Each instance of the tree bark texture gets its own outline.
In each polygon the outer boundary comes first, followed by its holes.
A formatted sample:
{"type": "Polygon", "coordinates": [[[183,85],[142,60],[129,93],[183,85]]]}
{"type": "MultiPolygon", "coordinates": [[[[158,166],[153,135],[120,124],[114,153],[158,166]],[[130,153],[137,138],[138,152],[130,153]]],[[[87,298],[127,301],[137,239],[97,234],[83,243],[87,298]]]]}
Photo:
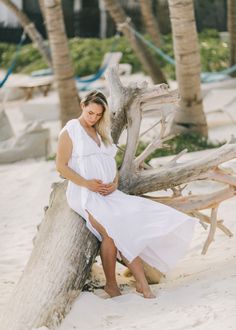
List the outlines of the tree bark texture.
{"type": "Polygon", "coordinates": [[[201,83],[200,75],[201,71],[201,66],[199,48],[194,13],[193,0],[169,0],[169,6],[172,29],[176,67],[176,74],[178,83],[178,87],[181,99],[180,102],[180,109],[176,114],[174,121],[173,130],[175,132],[196,132],[206,137],[208,133],[206,119],[203,110],[202,98],[200,85],[201,83]]]}
{"type": "Polygon", "coordinates": [[[228,27],[230,42],[230,64],[232,67],[235,63],[236,65],[236,1],[234,0],[228,0],[227,3],[227,13],[228,27]]]}
{"type": "Polygon", "coordinates": [[[75,81],[74,77],[75,75],[69,51],[68,42],[65,31],[64,21],[63,16],[61,4],[61,0],[44,0],[44,8],[46,20],[47,31],[51,50],[53,65],[53,69],[56,79],[60,102],[60,106],[61,110],[60,115],[62,126],[64,126],[68,120],[79,116],[81,110],[79,103],[80,103],[75,81]]]}
{"type": "Polygon", "coordinates": [[[152,0],[140,0],[140,2],[141,12],[143,17],[144,23],[146,27],[147,31],[150,35],[152,39],[152,40],[157,47],[160,47],[161,45],[161,36],[157,19],[154,15],[153,13],[152,6],[152,0]]]}
{"type": "Polygon", "coordinates": [[[1,330],[30,330],[34,327],[46,326],[52,328],[59,324],[64,317],[74,300],[80,292],[90,272],[91,267],[98,252],[99,245],[98,241],[92,233],[86,227],[82,218],[68,207],[65,192],[67,181],[62,182],[64,183],[56,184],[51,194],[49,205],[39,229],[38,233],[34,240],[34,247],[31,256],[17,285],[7,305],[0,322],[1,326],[1,330]]]}
{"type": "Polygon", "coordinates": [[[129,41],[132,47],[147,73],[152,79],[154,83],[163,83],[167,81],[164,75],[161,70],[157,61],[149,50],[133,33],[129,28],[127,24],[127,17],[123,9],[117,0],[104,0],[105,5],[111,16],[114,21],[118,27],[124,34],[129,41]]]}

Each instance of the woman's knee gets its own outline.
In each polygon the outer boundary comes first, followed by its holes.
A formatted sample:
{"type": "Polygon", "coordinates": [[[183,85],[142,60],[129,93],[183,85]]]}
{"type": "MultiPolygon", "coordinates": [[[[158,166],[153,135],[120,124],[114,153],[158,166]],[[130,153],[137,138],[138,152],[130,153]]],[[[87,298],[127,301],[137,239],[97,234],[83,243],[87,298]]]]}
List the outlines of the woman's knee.
{"type": "Polygon", "coordinates": [[[91,224],[99,233],[102,237],[103,239],[105,238],[107,238],[105,239],[110,238],[107,233],[105,228],[97,221],[94,218],[90,213],[86,210],[89,216],[89,220],[91,224]]]}

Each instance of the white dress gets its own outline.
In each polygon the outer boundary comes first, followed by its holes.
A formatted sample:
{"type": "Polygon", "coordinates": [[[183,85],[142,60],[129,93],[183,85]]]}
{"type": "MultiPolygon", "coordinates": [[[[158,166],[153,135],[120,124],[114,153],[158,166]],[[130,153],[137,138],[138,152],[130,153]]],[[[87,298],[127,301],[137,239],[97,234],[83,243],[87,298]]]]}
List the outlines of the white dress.
{"type": "MultiPolygon", "coordinates": [[[[135,257],[139,256],[147,263],[165,273],[175,266],[178,260],[184,256],[188,249],[193,233],[196,220],[187,215],[168,206],[140,197],[126,194],[118,189],[112,193],[106,196],[91,191],[86,188],[69,181],[66,193],[68,203],[71,208],[85,219],[88,228],[100,241],[102,240],[100,235],[90,222],[86,210],[103,226],[108,234],[113,240],[118,250],[131,262],[135,257]]],[[[105,183],[109,183],[113,181],[117,172],[116,167],[116,163],[114,158],[118,148],[113,144],[107,148],[103,143],[100,136],[101,147],[91,138],[80,123],[78,119],[72,119],[62,128],[60,134],[66,129],[73,143],[73,148],[71,157],[67,165],[86,179],[100,179],[105,183]]]]}

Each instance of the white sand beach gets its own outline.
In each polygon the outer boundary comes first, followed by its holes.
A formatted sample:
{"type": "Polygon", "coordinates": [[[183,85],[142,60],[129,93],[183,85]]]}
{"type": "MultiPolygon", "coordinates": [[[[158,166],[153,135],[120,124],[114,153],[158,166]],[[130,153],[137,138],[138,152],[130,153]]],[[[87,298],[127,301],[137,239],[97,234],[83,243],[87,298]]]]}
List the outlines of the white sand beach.
{"type": "MultiPolygon", "coordinates": [[[[194,237],[188,253],[184,259],[180,261],[177,267],[163,278],[160,284],[151,286],[157,297],[153,299],[145,299],[135,291],[133,279],[125,278],[122,274],[124,267],[117,264],[118,281],[122,290],[122,296],[108,299],[101,288],[93,292],[82,292],[74,303],[71,310],[57,330],[92,330],[109,329],[120,330],[147,329],[184,330],[193,329],[210,330],[235,329],[236,315],[236,225],[235,217],[236,213],[236,196],[220,204],[219,213],[220,217],[235,235],[230,239],[218,229],[214,240],[205,256],[200,255],[207,233],[200,224],[197,225],[194,237]]],[[[48,203],[52,183],[60,180],[55,168],[55,162],[46,160],[42,159],[30,159],[0,166],[0,180],[1,184],[0,197],[0,314],[4,307],[23,271],[33,247],[32,240],[44,215],[44,208],[48,203]]],[[[232,133],[236,135],[236,126],[225,112],[214,112],[209,111],[207,115],[209,126],[209,139],[222,141],[229,139],[232,133]]],[[[16,133],[21,130],[25,123],[19,108],[22,101],[13,101],[6,104],[6,112],[16,133]]],[[[192,192],[208,193],[219,188],[220,184],[205,182],[197,182],[190,185],[192,192]]],[[[50,128],[52,144],[52,153],[55,152],[56,141],[60,126],[58,121],[45,122],[44,126],[50,128]]],[[[99,258],[97,258],[96,267],[101,269],[99,277],[102,285],[104,280],[99,258]]],[[[236,171],[236,159],[224,164],[236,171]]],[[[154,120],[151,116],[144,119],[146,127],[154,120]]],[[[194,154],[184,156],[182,160],[194,157],[194,154]]],[[[203,158],[207,150],[200,154],[203,158]]],[[[217,97],[213,95],[217,106],[217,97]]],[[[40,330],[47,330],[43,326],[40,330]]]]}

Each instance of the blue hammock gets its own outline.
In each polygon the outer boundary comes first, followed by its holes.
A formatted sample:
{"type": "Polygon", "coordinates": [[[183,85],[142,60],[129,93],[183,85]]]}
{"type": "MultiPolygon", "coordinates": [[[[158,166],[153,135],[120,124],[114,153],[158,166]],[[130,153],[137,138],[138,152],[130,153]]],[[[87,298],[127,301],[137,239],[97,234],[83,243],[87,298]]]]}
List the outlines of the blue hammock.
{"type": "MultiPolygon", "coordinates": [[[[95,74],[90,76],[90,78],[84,79],[77,76],[75,78],[76,81],[81,82],[87,83],[92,82],[100,78],[106,69],[107,65],[105,65],[99,69],[95,74]]],[[[31,75],[33,77],[38,77],[51,75],[53,74],[53,70],[50,68],[46,68],[48,69],[43,69],[32,72],[31,75]]]]}
{"type": "Polygon", "coordinates": [[[86,83],[91,83],[97,80],[102,76],[106,69],[109,63],[109,59],[108,62],[98,70],[95,74],[90,76],[90,78],[81,78],[78,76],[75,78],[77,82],[86,83]]]}
{"type": "MultiPolygon", "coordinates": [[[[86,83],[90,83],[97,80],[98,79],[102,76],[107,67],[108,63],[107,63],[102,67],[94,74],[90,76],[88,77],[90,78],[82,78],[78,76],[75,77],[75,80],[78,82],[86,83]]],[[[53,70],[50,68],[46,69],[43,69],[32,72],[31,75],[32,77],[36,77],[52,75],[53,74],[53,70]]]]}
{"type": "MultiPolygon", "coordinates": [[[[205,72],[201,73],[201,81],[206,83],[226,80],[230,78],[230,74],[236,72],[236,64],[231,67],[220,71],[218,72],[205,72]]],[[[174,66],[175,66],[176,63],[174,59],[167,54],[163,52],[160,48],[157,47],[152,43],[144,38],[140,33],[130,26],[129,25],[129,29],[141,40],[148,46],[151,48],[160,56],[167,62],[174,66]]]]}
{"type": "MultiPolygon", "coordinates": [[[[121,33],[117,32],[111,46],[110,55],[106,61],[98,70],[95,74],[91,75],[86,78],[81,78],[83,77],[76,76],[75,79],[78,84],[81,83],[85,85],[79,87],[82,90],[87,90],[89,85],[93,82],[97,80],[103,75],[109,64],[110,59],[112,56],[112,52],[114,52],[114,50],[120,36],[120,34],[121,33]],[[87,83],[87,87],[86,85],[87,83]]],[[[35,71],[32,73],[31,72],[31,76],[37,77],[38,76],[44,76],[51,75],[53,74],[53,70],[49,68],[48,69],[44,69],[35,71]]]]}
{"type": "Polygon", "coordinates": [[[75,77],[76,82],[77,84],[77,88],[81,91],[86,91],[90,90],[90,85],[94,82],[100,79],[100,77],[102,77],[108,66],[111,58],[112,57],[112,53],[111,51],[107,60],[103,66],[99,68],[99,70],[93,75],[89,76],[86,78],[75,77]]]}
{"type": "Polygon", "coordinates": [[[17,46],[14,58],[12,60],[11,64],[6,73],[4,78],[0,81],[0,88],[2,88],[6,82],[9,77],[12,73],[16,64],[19,53],[22,45],[26,38],[26,35],[24,31],[23,33],[20,40],[19,44],[17,46]]]}

